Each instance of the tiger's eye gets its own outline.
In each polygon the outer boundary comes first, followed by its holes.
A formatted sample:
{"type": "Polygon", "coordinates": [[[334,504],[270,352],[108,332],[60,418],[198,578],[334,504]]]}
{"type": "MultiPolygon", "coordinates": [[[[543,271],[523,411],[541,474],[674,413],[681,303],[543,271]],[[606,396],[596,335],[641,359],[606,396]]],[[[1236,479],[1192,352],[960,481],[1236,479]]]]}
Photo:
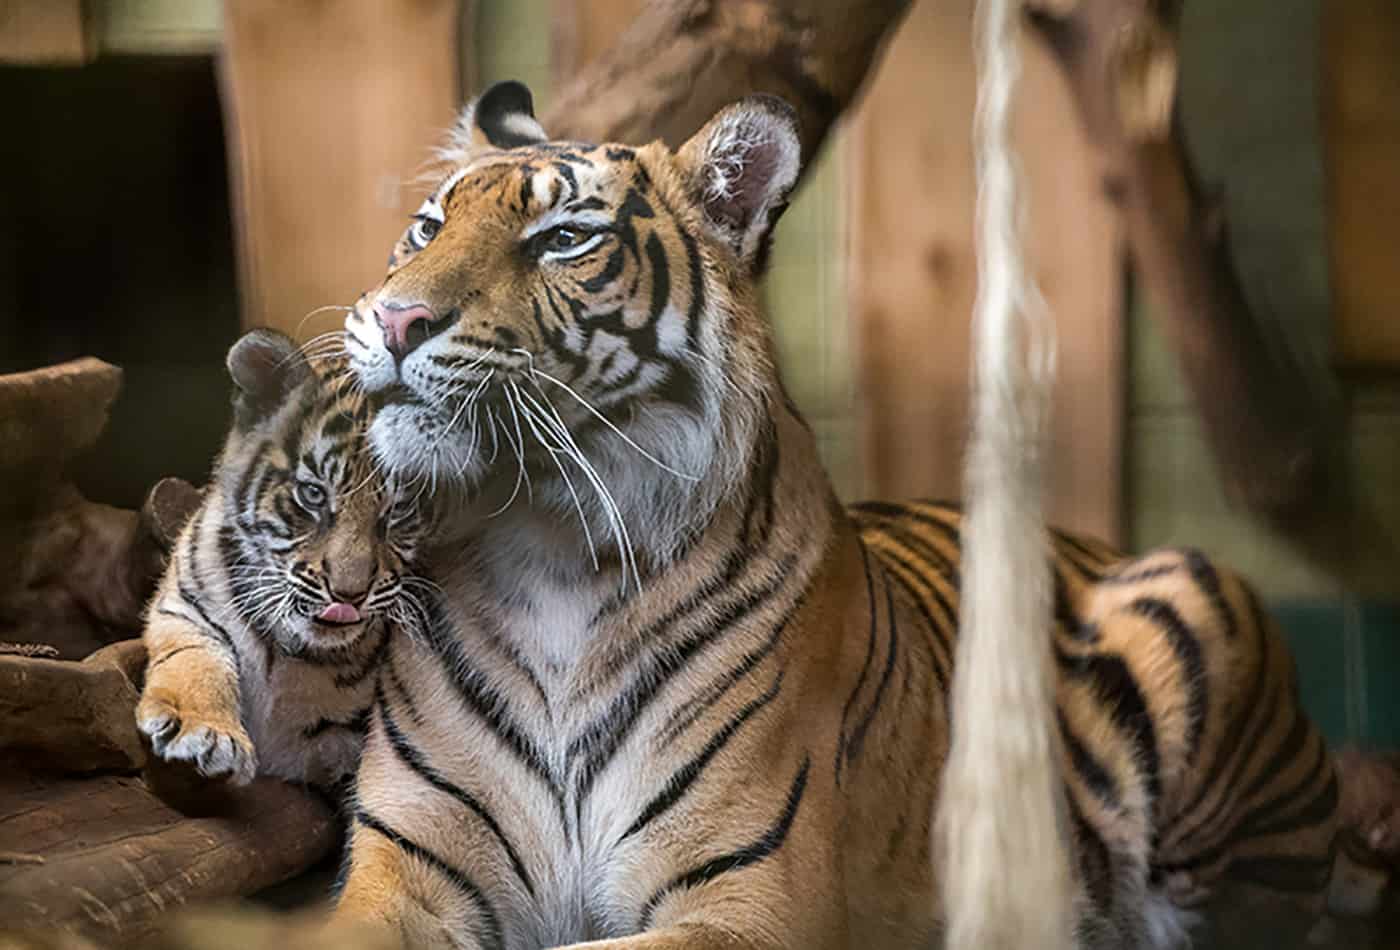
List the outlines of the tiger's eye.
{"type": "Polygon", "coordinates": [[[433,217],[419,217],[414,227],[412,236],[415,243],[421,246],[425,245],[433,239],[441,230],[442,222],[433,217]]]}
{"type": "Polygon", "coordinates": [[[311,513],[316,513],[324,506],[327,500],[327,495],[325,489],[315,483],[304,481],[298,481],[294,488],[294,496],[297,502],[306,510],[311,513]]]}
{"type": "Polygon", "coordinates": [[[544,243],[544,250],[566,250],[577,246],[585,240],[587,235],[583,232],[566,227],[557,227],[547,232],[544,243]]]}

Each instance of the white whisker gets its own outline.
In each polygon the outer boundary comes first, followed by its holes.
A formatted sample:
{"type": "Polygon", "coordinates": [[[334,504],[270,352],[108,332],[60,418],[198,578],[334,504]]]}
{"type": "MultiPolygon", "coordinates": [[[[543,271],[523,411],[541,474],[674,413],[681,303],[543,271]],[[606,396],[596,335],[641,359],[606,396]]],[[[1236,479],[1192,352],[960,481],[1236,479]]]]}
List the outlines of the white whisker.
{"type": "Polygon", "coordinates": [[[532,375],[560,387],[589,412],[640,454],[663,470],[677,477],[690,481],[700,481],[699,476],[691,475],[676,470],[655,457],[628,436],[616,425],[567,384],[540,370],[532,369],[532,375]]]}

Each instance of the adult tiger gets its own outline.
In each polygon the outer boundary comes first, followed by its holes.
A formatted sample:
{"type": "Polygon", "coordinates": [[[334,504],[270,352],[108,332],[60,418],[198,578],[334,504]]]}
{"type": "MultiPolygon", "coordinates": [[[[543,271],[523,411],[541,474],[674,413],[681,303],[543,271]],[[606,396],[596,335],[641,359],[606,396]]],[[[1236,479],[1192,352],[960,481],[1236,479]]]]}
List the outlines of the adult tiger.
{"type": "Polygon", "coordinates": [[[253,330],[235,343],[226,360],[236,388],[234,421],[202,501],[178,540],[165,575],[150,605],[144,634],[149,660],[136,723],[162,759],[191,762],[205,776],[247,782],[256,771],[330,788],[354,773],[380,662],[397,625],[413,620],[406,607],[413,597],[409,568],[420,534],[420,511],[411,498],[396,499],[362,447],[370,408],[340,359],[317,354],[316,365],[284,335],[268,330],[253,330]]]}
{"type": "MultiPolygon", "coordinates": [[[[465,114],[444,154],[450,169],[395,249],[384,283],[364,296],[346,322],[353,367],[382,403],[371,430],[371,447],[388,468],[455,493],[460,504],[427,560],[445,594],[427,607],[424,638],[390,644],[397,680],[381,683],[361,768],[340,914],[388,923],[412,946],[533,947],[591,941],[608,948],[927,946],[939,931],[928,825],[950,730],[945,708],[959,579],[958,516],[946,507],[869,505],[844,513],[821,469],[812,435],[782,391],[757,291],[769,236],[799,169],[793,113],[774,98],[756,97],[726,108],[679,150],[547,141],[519,84],[493,86],[465,114]]],[[[1319,907],[1329,872],[1336,784],[1322,739],[1299,711],[1288,654],[1245,587],[1192,552],[1161,552],[1133,560],[1063,537],[1051,554],[1061,583],[1056,638],[1066,785],[1079,849],[1082,939],[1094,947],[1167,946],[1183,933],[1175,898],[1198,897],[1228,875],[1284,889],[1319,907]]]]}

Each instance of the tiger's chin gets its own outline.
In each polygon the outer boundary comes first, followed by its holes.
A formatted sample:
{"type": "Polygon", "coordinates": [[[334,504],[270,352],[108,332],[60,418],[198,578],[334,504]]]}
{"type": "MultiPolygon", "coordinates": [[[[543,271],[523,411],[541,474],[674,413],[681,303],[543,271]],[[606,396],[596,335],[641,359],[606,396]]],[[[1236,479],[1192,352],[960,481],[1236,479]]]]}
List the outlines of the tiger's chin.
{"type": "Polygon", "coordinates": [[[283,652],[292,657],[342,652],[350,649],[363,639],[368,629],[374,622],[374,616],[367,616],[357,622],[347,623],[321,621],[313,616],[296,616],[283,622],[275,635],[283,652]]]}
{"type": "Polygon", "coordinates": [[[378,463],[400,484],[409,485],[425,481],[435,487],[473,488],[481,482],[491,467],[493,447],[497,455],[508,450],[507,446],[492,446],[491,435],[480,431],[476,433],[422,403],[388,404],[378,412],[369,430],[369,443],[378,463]]]}

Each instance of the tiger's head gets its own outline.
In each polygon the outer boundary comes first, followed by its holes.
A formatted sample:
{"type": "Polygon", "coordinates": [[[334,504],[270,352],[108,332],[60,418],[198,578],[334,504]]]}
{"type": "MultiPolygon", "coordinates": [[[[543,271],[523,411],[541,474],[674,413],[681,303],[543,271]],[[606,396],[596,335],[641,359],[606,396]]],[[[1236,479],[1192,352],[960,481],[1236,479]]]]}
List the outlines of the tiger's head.
{"type": "Polygon", "coordinates": [[[534,503],[579,516],[595,537],[614,535],[619,521],[645,546],[672,549],[718,504],[748,464],[748,454],[777,384],[757,290],[770,235],[799,173],[800,148],[794,111],[776,97],[756,96],[727,107],[676,152],[657,142],[641,147],[550,140],[533,115],[530,92],[517,82],[494,85],[465,110],[442,154],[447,170],[392,251],[386,278],[360,298],[345,325],[352,368],[381,405],[369,436],[376,455],[398,475],[463,486],[492,511],[528,493],[534,503]]]}
{"type": "Polygon", "coordinates": [[[423,514],[411,500],[395,493],[363,443],[370,409],[341,358],[312,362],[288,337],[271,330],[253,330],[236,342],[227,355],[227,366],[235,385],[234,423],[216,467],[215,482],[224,502],[218,547],[231,579],[233,610],[254,629],[294,656],[351,647],[375,620],[403,618],[414,556],[422,536],[423,514]]]}

